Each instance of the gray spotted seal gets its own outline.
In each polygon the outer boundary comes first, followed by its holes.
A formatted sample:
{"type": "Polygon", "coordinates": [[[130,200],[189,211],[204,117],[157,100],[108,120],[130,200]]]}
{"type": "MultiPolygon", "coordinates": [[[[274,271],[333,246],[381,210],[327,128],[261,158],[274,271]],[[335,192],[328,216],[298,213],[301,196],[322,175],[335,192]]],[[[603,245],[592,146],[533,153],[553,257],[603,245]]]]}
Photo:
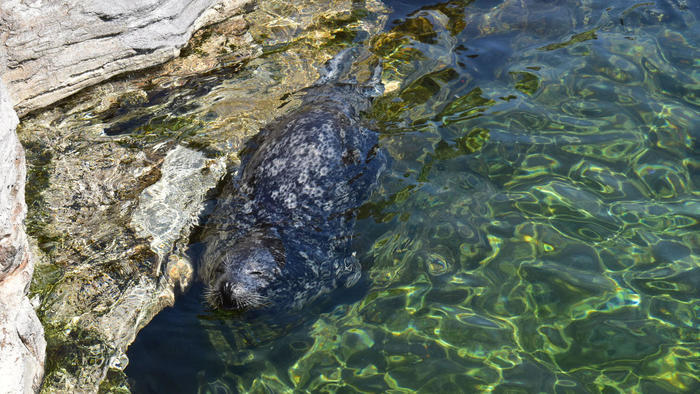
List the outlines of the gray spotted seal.
{"type": "Polygon", "coordinates": [[[236,310],[293,310],[340,285],[351,286],[360,278],[360,266],[351,249],[351,243],[356,210],[368,197],[387,159],[378,148],[378,136],[360,124],[360,113],[368,108],[373,97],[381,93],[378,66],[369,82],[361,85],[351,80],[341,80],[357,50],[345,50],[327,64],[326,74],[307,90],[300,108],[268,125],[244,150],[239,173],[225,185],[203,233],[204,250],[198,274],[206,286],[206,298],[211,307],[236,310]]]}

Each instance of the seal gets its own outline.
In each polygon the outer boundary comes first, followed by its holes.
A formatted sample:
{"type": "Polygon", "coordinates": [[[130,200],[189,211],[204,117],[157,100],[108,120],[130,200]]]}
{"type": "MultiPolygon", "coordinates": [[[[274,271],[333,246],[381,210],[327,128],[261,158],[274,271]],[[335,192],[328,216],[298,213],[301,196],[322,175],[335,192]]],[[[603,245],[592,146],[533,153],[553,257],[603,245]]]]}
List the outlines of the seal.
{"type": "Polygon", "coordinates": [[[215,208],[205,226],[202,239],[205,245],[198,274],[206,286],[206,298],[211,307],[235,310],[294,310],[341,285],[351,286],[359,280],[361,267],[352,250],[351,244],[357,209],[369,196],[387,162],[386,156],[378,147],[378,136],[360,123],[361,112],[368,109],[372,99],[381,93],[378,65],[368,83],[361,85],[351,79],[341,81],[356,51],[345,50],[326,65],[326,75],[306,91],[299,108],[269,125],[246,145],[237,177],[231,176],[224,186],[215,208]]]}

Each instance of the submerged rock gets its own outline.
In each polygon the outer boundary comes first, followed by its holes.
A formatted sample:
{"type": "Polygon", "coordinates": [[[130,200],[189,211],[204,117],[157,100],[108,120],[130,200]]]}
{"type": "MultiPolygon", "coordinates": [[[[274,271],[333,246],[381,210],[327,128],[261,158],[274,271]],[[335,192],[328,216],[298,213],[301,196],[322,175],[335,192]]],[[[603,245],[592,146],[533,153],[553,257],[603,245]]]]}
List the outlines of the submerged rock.
{"type": "Polygon", "coordinates": [[[207,159],[203,153],[178,145],[167,154],[161,168],[161,178],[154,184],[145,189],[139,197],[138,204],[131,217],[131,227],[136,229],[137,235],[151,239],[150,248],[159,257],[156,272],[160,272],[162,265],[167,257],[172,257],[167,264],[166,277],[184,289],[189,285],[193,271],[183,259],[170,255],[177,241],[183,239],[198,221],[198,216],[202,207],[201,203],[205,198],[207,192],[214,187],[225,171],[225,164],[223,158],[207,159]]]}

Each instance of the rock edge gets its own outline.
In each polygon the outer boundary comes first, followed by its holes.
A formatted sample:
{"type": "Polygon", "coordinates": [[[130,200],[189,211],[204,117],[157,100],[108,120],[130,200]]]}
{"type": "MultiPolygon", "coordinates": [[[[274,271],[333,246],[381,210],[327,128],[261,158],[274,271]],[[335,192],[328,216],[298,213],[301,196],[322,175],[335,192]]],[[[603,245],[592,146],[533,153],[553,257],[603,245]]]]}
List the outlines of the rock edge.
{"type": "Polygon", "coordinates": [[[44,2],[25,0],[5,0],[0,5],[0,70],[4,70],[1,76],[14,100],[16,111],[20,117],[31,111],[47,106],[80,90],[122,73],[150,67],[176,57],[195,31],[207,25],[219,22],[236,14],[253,4],[251,0],[141,0],[137,2],[122,0],[70,0],[63,2],[44,2]]]}

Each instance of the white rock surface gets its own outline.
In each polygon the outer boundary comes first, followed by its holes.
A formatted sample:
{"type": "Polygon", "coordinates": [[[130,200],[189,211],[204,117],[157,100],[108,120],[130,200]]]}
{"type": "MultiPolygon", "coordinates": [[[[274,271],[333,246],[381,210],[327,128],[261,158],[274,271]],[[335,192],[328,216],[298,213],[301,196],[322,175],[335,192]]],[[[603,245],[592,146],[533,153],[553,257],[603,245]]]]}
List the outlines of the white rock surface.
{"type": "Polygon", "coordinates": [[[223,20],[252,5],[252,0],[71,0],[61,2],[36,0],[2,0],[0,4],[0,71],[5,70],[1,76],[14,100],[17,113],[21,116],[32,110],[46,106],[91,85],[101,82],[115,75],[156,65],[175,57],[197,29],[223,20]]]}
{"type": "Polygon", "coordinates": [[[157,253],[160,262],[170,253],[177,240],[182,237],[183,231],[188,232],[197,221],[206,193],[213,188],[224,174],[226,169],[224,158],[212,159],[207,159],[203,153],[178,145],[167,154],[161,167],[161,178],[155,183],[144,190],[139,197],[138,205],[132,214],[131,225],[140,237],[151,238],[151,250],[157,253]]]}
{"type": "Polygon", "coordinates": [[[27,238],[23,226],[23,222],[26,215],[26,206],[24,198],[24,188],[26,172],[24,151],[17,138],[15,131],[18,121],[4,86],[0,81],[0,393],[25,393],[38,391],[42,379],[46,345],[43,329],[26,295],[33,271],[33,262],[29,253],[27,238]]]}

